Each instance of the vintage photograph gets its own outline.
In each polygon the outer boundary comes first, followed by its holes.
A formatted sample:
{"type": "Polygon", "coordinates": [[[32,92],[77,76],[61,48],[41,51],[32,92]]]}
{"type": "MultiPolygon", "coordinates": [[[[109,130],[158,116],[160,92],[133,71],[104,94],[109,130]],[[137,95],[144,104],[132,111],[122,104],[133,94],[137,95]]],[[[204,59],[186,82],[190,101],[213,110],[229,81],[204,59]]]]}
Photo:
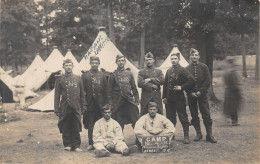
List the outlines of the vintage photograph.
{"type": "Polygon", "coordinates": [[[260,163],[259,124],[259,30],[260,4],[258,0],[0,0],[0,163],[48,164],[53,163],[116,163],[120,164],[137,163],[251,163],[260,163]]]}

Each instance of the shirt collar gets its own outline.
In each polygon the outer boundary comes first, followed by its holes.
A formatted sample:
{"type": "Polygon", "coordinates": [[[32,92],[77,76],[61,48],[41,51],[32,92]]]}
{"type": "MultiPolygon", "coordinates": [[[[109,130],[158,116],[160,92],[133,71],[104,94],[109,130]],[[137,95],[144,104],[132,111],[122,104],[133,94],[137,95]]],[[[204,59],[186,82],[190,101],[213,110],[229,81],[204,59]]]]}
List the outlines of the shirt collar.
{"type": "Polygon", "coordinates": [[[117,70],[120,71],[120,72],[125,70],[125,67],[121,68],[118,67],[117,70]]]}

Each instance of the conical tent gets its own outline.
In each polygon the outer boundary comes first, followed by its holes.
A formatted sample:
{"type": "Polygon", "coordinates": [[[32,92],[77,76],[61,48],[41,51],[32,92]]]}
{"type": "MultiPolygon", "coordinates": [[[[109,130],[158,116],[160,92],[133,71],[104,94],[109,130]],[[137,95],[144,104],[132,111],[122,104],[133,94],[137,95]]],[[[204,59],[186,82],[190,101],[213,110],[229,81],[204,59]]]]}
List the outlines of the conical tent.
{"type": "Polygon", "coordinates": [[[91,67],[89,61],[89,57],[83,57],[79,64],[79,66],[81,69],[82,70],[89,70],[91,67]]]}
{"type": "Polygon", "coordinates": [[[46,95],[40,100],[34,104],[28,107],[28,109],[38,111],[48,112],[49,111],[54,111],[54,89],[46,95]]]}
{"type": "Polygon", "coordinates": [[[171,61],[170,57],[171,59],[171,54],[176,53],[180,53],[180,59],[179,64],[183,67],[187,67],[189,64],[182,55],[179,50],[177,46],[174,46],[172,50],[169,55],[159,68],[160,69],[163,71],[164,74],[164,76],[168,68],[169,69],[172,65],[171,61]]]}
{"type": "MultiPolygon", "coordinates": [[[[0,71],[0,88],[1,95],[3,99],[2,98],[3,103],[8,103],[13,102],[15,94],[15,85],[18,83],[22,83],[22,79],[17,78],[17,80],[16,80],[10,76],[1,68],[0,71]]],[[[31,91],[31,90],[26,87],[25,88],[25,98],[29,97],[33,97],[38,96],[37,94],[31,91]]]]}
{"type": "Polygon", "coordinates": [[[55,71],[63,70],[62,67],[63,62],[64,58],[62,54],[60,52],[55,46],[54,49],[52,52],[41,67],[41,68],[36,71],[32,74],[30,79],[28,78],[27,77],[26,84],[32,90],[37,90],[48,80],[52,73],[57,72],[55,71]]]}
{"type": "Polygon", "coordinates": [[[73,73],[77,75],[81,75],[81,71],[82,69],[80,67],[78,62],[72,53],[70,49],[69,49],[66,54],[64,58],[65,59],[71,59],[73,63],[74,67],[73,69],[73,73]]]}
{"type": "MultiPolygon", "coordinates": [[[[109,72],[113,72],[117,67],[116,60],[116,56],[119,54],[123,55],[122,54],[110,40],[107,35],[104,31],[100,31],[94,42],[90,48],[85,56],[87,57],[92,56],[98,56],[100,59],[100,65],[99,67],[104,69],[109,72]]],[[[130,68],[132,73],[133,73],[136,80],[137,80],[138,73],[139,71],[130,61],[126,59],[126,63],[125,67],[128,68],[130,68]]]]}

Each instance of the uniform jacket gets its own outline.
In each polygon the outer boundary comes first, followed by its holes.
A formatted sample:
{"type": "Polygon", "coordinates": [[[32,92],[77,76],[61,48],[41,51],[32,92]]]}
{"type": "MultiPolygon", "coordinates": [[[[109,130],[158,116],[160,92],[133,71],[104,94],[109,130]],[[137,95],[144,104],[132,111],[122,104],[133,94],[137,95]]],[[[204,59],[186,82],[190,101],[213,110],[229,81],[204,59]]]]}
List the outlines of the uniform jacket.
{"type": "MultiPolygon", "coordinates": [[[[107,79],[105,75],[101,72],[99,71],[95,71],[91,70],[82,73],[82,78],[85,94],[86,92],[86,101],[88,105],[92,103],[89,102],[96,100],[95,101],[100,108],[101,108],[106,104],[108,103],[107,86],[107,79]]],[[[92,109],[90,108],[88,108],[88,111],[92,109]]]]}
{"type": "Polygon", "coordinates": [[[108,82],[108,93],[109,103],[112,104],[113,104],[114,108],[113,107],[113,112],[117,110],[121,104],[120,103],[121,99],[124,98],[131,103],[135,105],[137,105],[135,102],[136,99],[139,99],[139,97],[136,85],[134,79],[133,74],[129,71],[124,69],[122,70],[116,69],[110,76],[108,82]]]}
{"type": "Polygon", "coordinates": [[[176,101],[180,100],[180,98],[184,100],[184,95],[183,91],[185,90],[188,93],[190,93],[191,89],[193,88],[195,84],[195,80],[189,71],[178,64],[178,65],[175,66],[168,69],[165,76],[165,82],[163,88],[163,98],[167,98],[167,101],[176,101]],[[176,85],[181,86],[182,90],[179,91],[173,90],[175,86],[178,86],[176,85]]]}
{"type": "Polygon", "coordinates": [[[202,95],[203,94],[207,94],[207,92],[209,88],[211,83],[211,79],[208,67],[203,63],[197,62],[199,63],[195,64],[191,63],[186,69],[192,74],[195,79],[195,85],[191,92],[195,92],[200,91],[202,95]]]}
{"type": "Polygon", "coordinates": [[[161,93],[160,88],[162,87],[160,86],[164,84],[164,76],[161,70],[157,69],[156,69],[153,67],[149,68],[146,68],[142,70],[139,71],[138,78],[138,87],[141,88],[142,88],[141,101],[141,112],[143,112],[148,103],[153,99],[154,102],[156,102],[162,114],[162,106],[161,93]],[[151,77],[151,81],[147,83],[144,83],[146,78],[147,79],[151,77]],[[153,84],[157,86],[157,88],[154,88],[153,84]]]}
{"type": "Polygon", "coordinates": [[[73,110],[73,111],[77,117],[79,122],[81,122],[81,118],[82,110],[85,108],[86,104],[85,99],[85,95],[82,81],[80,77],[73,74],[66,74],[59,77],[57,78],[55,82],[55,87],[54,106],[55,110],[53,111],[56,113],[60,113],[59,121],[58,125],[61,131],[60,125],[61,126],[62,121],[67,115],[70,111],[67,110],[69,105],[73,110]]]}

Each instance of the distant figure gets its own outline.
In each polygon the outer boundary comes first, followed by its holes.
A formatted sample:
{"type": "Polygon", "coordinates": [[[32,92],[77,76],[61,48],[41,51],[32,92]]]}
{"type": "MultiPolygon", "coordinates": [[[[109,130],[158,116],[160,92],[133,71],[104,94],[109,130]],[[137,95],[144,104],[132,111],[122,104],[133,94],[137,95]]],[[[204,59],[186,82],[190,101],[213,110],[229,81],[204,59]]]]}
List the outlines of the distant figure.
{"type": "Polygon", "coordinates": [[[225,89],[224,110],[224,114],[226,115],[230,115],[231,117],[233,127],[234,126],[240,125],[238,123],[238,111],[241,109],[242,97],[241,91],[239,87],[240,83],[239,82],[239,77],[236,71],[235,65],[234,63],[234,59],[228,59],[226,60],[228,65],[227,71],[224,74],[223,81],[224,79],[225,89]]]}
{"type": "Polygon", "coordinates": [[[141,103],[141,115],[144,115],[148,113],[148,103],[151,101],[156,102],[158,105],[158,112],[159,114],[163,114],[162,100],[161,95],[161,85],[165,84],[164,83],[164,76],[161,70],[154,68],[154,57],[152,53],[150,52],[146,54],[145,57],[146,68],[143,69],[139,71],[138,76],[138,87],[142,88],[141,103]]]}
{"type": "Polygon", "coordinates": [[[103,108],[103,118],[100,119],[95,123],[93,131],[93,138],[95,151],[94,151],[97,157],[105,157],[110,156],[110,151],[115,151],[121,153],[122,153],[123,156],[127,156],[131,153],[128,147],[124,141],[124,135],[123,135],[121,127],[118,122],[111,118],[111,112],[112,114],[111,108],[113,108],[109,105],[105,105],[103,108]]]}
{"type": "Polygon", "coordinates": [[[136,135],[140,143],[142,143],[142,137],[149,136],[168,136],[170,137],[170,141],[173,137],[175,132],[175,128],[172,122],[164,116],[160,114],[156,113],[158,112],[158,105],[154,102],[149,102],[148,105],[148,114],[143,115],[136,123],[136,125],[134,129],[136,135]]]}
{"type": "Polygon", "coordinates": [[[59,118],[58,126],[62,135],[64,150],[69,151],[74,150],[77,152],[81,152],[80,146],[81,142],[80,133],[82,130],[81,119],[81,115],[86,109],[85,95],[84,90],[83,83],[80,77],[73,74],[72,71],[74,66],[72,60],[66,59],[63,63],[63,67],[65,71],[65,74],[56,79],[55,84],[54,108],[54,112],[59,118]]]}

